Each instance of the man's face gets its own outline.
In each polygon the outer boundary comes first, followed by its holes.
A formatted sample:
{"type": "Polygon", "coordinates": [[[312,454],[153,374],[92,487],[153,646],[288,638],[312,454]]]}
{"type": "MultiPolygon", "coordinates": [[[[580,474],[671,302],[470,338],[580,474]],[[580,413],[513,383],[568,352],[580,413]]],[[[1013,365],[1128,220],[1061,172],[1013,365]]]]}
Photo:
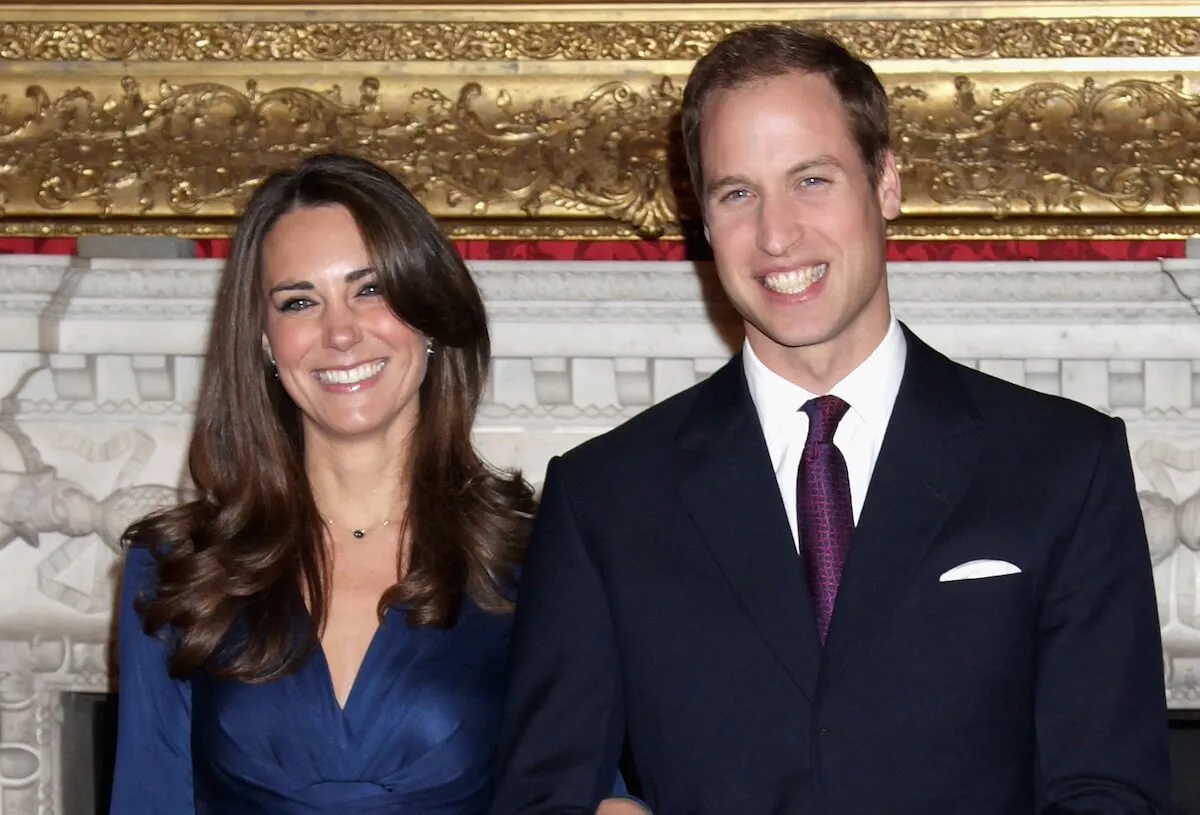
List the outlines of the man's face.
{"type": "Polygon", "coordinates": [[[886,283],[886,222],[899,214],[900,184],[892,155],[884,154],[877,179],[872,177],[853,136],[841,101],[830,82],[819,74],[789,73],[714,92],[701,112],[700,138],[706,230],[723,287],[745,322],[747,335],[758,357],[781,374],[796,357],[821,346],[836,354],[864,358],[885,335],[891,314],[886,283]]]}

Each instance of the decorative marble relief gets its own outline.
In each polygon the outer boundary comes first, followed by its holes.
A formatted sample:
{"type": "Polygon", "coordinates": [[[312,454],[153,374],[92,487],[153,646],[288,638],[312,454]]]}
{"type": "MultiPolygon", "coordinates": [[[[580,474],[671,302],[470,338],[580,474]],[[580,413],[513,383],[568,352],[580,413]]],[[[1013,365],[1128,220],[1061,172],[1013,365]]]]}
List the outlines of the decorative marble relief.
{"type": "MultiPolygon", "coordinates": [[[[61,813],[58,725],[62,690],[104,690],[112,680],[107,655],[120,533],[133,518],[175,500],[186,483],[183,465],[218,265],[215,261],[110,261],[0,256],[0,653],[0,815],[61,813]]],[[[1126,420],[1156,576],[1171,706],[1200,708],[1200,365],[1195,358],[1200,338],[1200,260],[1163,262],[895,264],[891,276],[896,312],[930,343],[968,365],[1015,382],[1090,404],[1126,420]]],[[[523,467],[531,481],[540,482],[548,459],[706,377],[723,364],[740,343],[735,316],[716,295],[711,271],[677,263],[504,262],[475,264],[491,315],[496,359],[476,434],[483,452],[497,464],[523,467]]]]}

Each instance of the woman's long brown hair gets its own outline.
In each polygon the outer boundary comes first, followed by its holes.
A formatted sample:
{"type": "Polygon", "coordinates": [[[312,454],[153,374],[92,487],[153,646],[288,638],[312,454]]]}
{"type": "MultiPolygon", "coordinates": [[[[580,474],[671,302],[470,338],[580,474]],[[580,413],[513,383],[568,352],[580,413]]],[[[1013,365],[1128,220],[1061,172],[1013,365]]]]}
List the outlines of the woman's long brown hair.
{"type": "Polygon", "coordinates": [[[463,261],[432,217],[398,180],[370,162],[342,155],[321,155],[267,178],[248,201],[219,284],[187,463],[197,499],[139,520],[125,532],[126,543],[152,550],[159,570],[156,589],[137,603],[148,635],[168,632],[173,646],[170,674],[184,678],[199,670],[248,682],[266,681],[297,669],[310,654],[325,621],[329,586],[323,528],[304,468],[300,411],[273,375],[261,348],[266,299],[261,291],[261,258],[264,239],[282,215],[301,207],[343,206],[353,215],[371,255],[387,302],[398,318],[433,340],[435,350],[419,392],[420,412],[412,442],[405,528],[411,543],[407,573],[381,598],[380,615],[390,606],[404,604],[410,625],[452,627],[465,596],[485,610],[502,613],[511,609],[505,593],[524,549],[533,502],[532,490],[519,474],[490,469],[473,447],[471,431],[489,366],[490,342],[483,300],[463,261]]]}

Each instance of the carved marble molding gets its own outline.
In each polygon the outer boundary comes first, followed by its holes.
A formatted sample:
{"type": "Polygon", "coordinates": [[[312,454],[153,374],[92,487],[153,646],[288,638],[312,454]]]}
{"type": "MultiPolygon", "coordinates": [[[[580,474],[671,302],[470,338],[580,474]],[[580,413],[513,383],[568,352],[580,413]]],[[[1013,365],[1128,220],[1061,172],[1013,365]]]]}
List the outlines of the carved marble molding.
{"type": "Polygon", "coordinates": [[[758,22],[780,21],[830,32],[875,64],[892,97],[894,136],[906,193],[895,237],[940,238],[1031,236],[1189,237],[1200,208],[1200,167],[1190,147],[1200,140],[1200,18],[1191,2],[1069,4],[996,0],[964,10],[951,4],[902,2],[875,9],[856,2],[703,4],[661,3],[320,3],[300,9],[285,3],[119,4],[100,1],[84,5],[0,3],[0,234],[126,234],[225,235],[249,188],[270,169],[317,150],[337,149],[369,156],[401,176],[457,237],[531,239],[677,236],[693,215],[673,123],[690,65],[726,32],[758,22]]]}
{"type": "MultiPolygon", "coordinates": [[[[478,261],[471,264],[487,300],[494,331],[495,374],[482,416],[499,421],[513,416],[559,420],[630,416],[659,396],[711,372],[739,342],[736,316],[720,294],[711,266],[687,263],[478,261]],[[581,404],[569,397],[549,398],[555,378],[598,377],[595,360],[607,361],[609,388],[581,404]],[[690,359],[693,371],[669,386],[653,381],[659,373],[690,359]],[[583,364],[588,374],[570,372],[583,364]]],[[[1069,365],[1088,363],[1190,363],[1200,342],[1200,261],[1168,260],[1122,262],[893,263],[889,272],[896,311],[931,341],[965,360],[1045,383],[1064,373],[1044,360],[1067,360],[1069,365]]],[[[0,351],[44,355],[50,376],[45,394],[22,396],[22,413],[66,415],[115,414],[129,409],[140,415],[182,416],[191,409],[220,261],[169,260],[127,261],[15,256],[0,259],[0,351]]],[[[1114,369],[1103,393],[1093,385],[1087,399],[1096,406],[1152,411],[1200,410],[1200,403],[1173,398],[1159,405],[1154,394],[1128,384],[1128,373],[1114,369]]]]}
{"type": "MultiPolygon", "coordinates": [[[[1163,259],[1151,261],[1104,261],[892,262],[888,270],[893,301],[910,321],[935,323],[986,320],[1039,322],[1051,319],[1079,322],[1163,321],[1188,323],[1195,315],[1193,298],[1200,297],[1200,259],[1163,259]]],[[[92,319],[207,326],[222,260],[92,260],[59,256],[0,255],[0,350],[32,350],[53,344],[54,351],[72,351],[69,327],[92,319]],[[53,343],[43,335],[20,330],[29,318],[39,318],[42,329],[54,324],[61,329],[53,343]]],[[[497,321],[641,323],[704,319],[727,308],[710,263],[643,261],[468,261],[487,301],[491,317],[497,321]]],[[[116,333],[87,339],[90,349],[121,353],[144,348],[136,337],[116,333]]],[[[169,347],[168,353],[199,353],[194,335],[184,331],[187,340],[169,347]]]]}
{"type": "MultiPolygon", "coordinates": [[[[37,256],[0,256],[0,598],[0,813],[63,814],[62,693],[105,690],[112,679],[106,655],[121,532],[133,518],[178,498],[203,348],[220,261],[184,260],[90,260],[37,256]]],[[[1200,358],[1200,259],[1139,262],[896,263],[889,271],[896,312],[930,343],[960,361],[1003,378],[1083,402],[1125,419],[1154,566],[1170,706],[1200,709],[1200,358]]],[[[713,372],[739,344],[735,318],[714,285],[711,268],[684,263],[490,262],[472,263],[491,314],[496,359],[476,434],[480,448],[494,463],[521,467],[536,484],[550,457],[606,430],[713,372]]]]}

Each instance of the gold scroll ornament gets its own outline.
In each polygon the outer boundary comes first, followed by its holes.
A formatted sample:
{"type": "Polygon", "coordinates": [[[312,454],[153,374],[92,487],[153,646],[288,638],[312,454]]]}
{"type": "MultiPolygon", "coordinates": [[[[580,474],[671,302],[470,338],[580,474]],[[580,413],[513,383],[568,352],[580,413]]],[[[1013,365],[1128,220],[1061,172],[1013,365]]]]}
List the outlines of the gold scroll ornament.
{"type": "Polygon", "coordinates": [[[692,62],[730,29],[772,18],[831,32],[875,64],[893,99],[893,133],[905,190],[900,237],[1186,237],[1200,221],[1200,20],[1158,5],[1149,11],[1110,6],[1081,20],[1059,9],[1012,3],[981,9],[980,19],[956,20],[946,6],[894,6],[887,20],[858,4],[771,4],[660,6],[622,4],[542,7],[532,3],[366,7],[331,3],[299,11],[293,6],[125,6],[0,6],[0,233],[225,235],[250,189],[266,172],[318,150],[344,150],[370,158],[396,172],[458,237],[540,238],[674,237],[694,214],[676,135],[680,93],[692,62]]]}

